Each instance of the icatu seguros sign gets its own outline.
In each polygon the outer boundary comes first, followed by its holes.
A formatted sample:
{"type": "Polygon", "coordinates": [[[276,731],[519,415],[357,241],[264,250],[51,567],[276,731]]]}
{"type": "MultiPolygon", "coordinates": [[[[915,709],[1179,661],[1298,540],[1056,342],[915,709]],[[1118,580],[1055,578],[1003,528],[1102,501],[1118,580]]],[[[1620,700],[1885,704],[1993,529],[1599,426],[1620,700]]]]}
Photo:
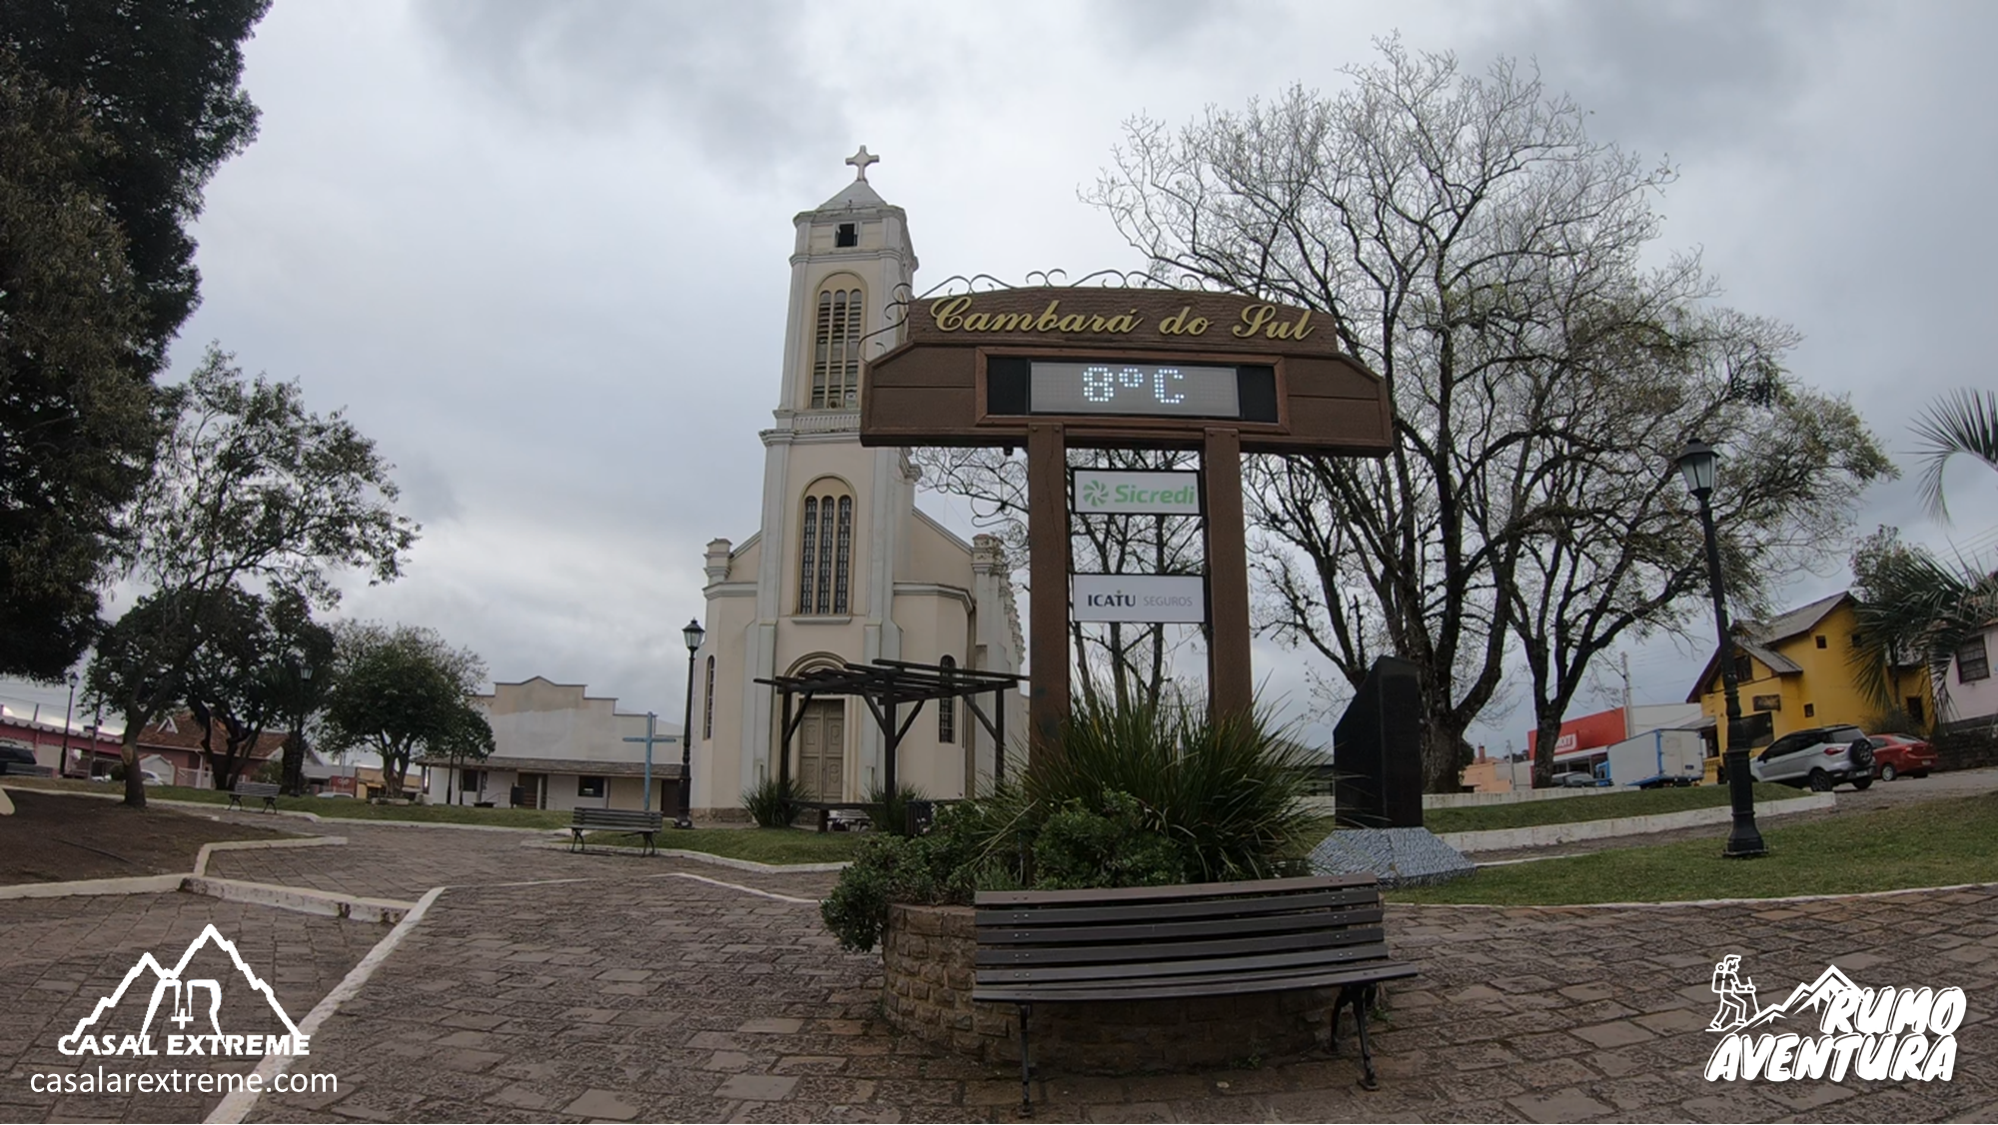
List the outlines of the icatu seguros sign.
{"type": "Polygon", "coordinates": [[[1199,473],[1190,471],[1120,471],[1076,468],[1073,475],[1073,511],[1081,513],[1200,515],[1199,473]]]}
{"type": "Polygon", "coordinates": [[[1076,574],[1071,576],[1072,596],[1071,620],[1082,622],[1169,623],[1204,623],[1206,619],[1204,581],[1200,576],[1170,575],[1076,574]]]}

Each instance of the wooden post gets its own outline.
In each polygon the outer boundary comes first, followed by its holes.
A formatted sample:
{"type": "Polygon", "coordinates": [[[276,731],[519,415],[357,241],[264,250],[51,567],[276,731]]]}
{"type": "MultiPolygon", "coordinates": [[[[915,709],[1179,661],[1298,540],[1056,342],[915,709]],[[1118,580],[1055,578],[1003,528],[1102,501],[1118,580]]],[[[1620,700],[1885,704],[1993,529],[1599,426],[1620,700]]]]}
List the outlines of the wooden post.
{"type": "Polygon", "coordinates": [[[1029,759],[1054,746],[1070,710],[1069,611],[1069,536],[1065,430],[1059,423],[1033,423],[1028,426],[1028,497],[1029,519],[1030,642],[1029,759]]]}
{"type": "Polygon", "coordinates": [[[788,782],[790,773],[789,763],[790,740],[793,735],[793,718],[792,693],[787,689],[781,692],[781,715],[780,738],[776,749],[778,756],[777,780],[780,786],[788,782]]]}
{"type": "Polygon", "coordinates": [[[1209,674],[1210,706],[1215,715],[1248,713],[1253,705],[1248,582],[1239,431],[1211,427],[1205,431],[1203,451],[1203,477],[1210,616],[1209,674]]]}

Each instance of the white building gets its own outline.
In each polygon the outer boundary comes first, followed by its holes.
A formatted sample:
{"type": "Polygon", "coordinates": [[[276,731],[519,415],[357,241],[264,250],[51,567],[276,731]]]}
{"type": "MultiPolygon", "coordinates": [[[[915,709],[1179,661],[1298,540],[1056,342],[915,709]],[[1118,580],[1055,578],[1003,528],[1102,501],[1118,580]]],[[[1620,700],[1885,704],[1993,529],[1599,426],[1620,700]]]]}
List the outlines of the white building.
{"type": "MultiPolygon", "coordinates": [[[[902,209],[885,202],[868,183],[865,147],[848,162],[859,169],[854,181],[819,207],[795,216],[796,239],[773,426],[761,433],[765,456],[760,529],[739,544],[716,538],[706,550],[706,639],[697,656],[692,802],[696,815],[738,816],[743,792],[775,774],[778,709],[775,693],[756,679],[881,658],[1017,673],[1022,645],[1008,564],[997,540],[982,535],[970,545],[913,506],[918,473],[902,448],[862,448],[858,435],[861,364],[900,343],[901,305],[909,298],[917,262],[902,209]]],[[[793,745],[790,774],[808,795],[828,800],[861,800],[882,776],[882,735],[862,700],[826,698],[809,703],[793,745]]],[[[929,703],[901,744],[897,779],[939,799],[962,796],[993,769],[993,740],[962,707],[929,703]]],[[[1007,718],[1008,731],[1024,731],[1023,710],[1007,718]]]]}
{"type": "MultiPolygon", "coordinates": [[[[520,807],[566,810],[580,807],[634,809],[645,807],[645,744],[628,740],[645,738],[647,715],[617,710],[615,698],[589,697],[583,685],[559,684],[538,676],[518,683],[496,683],[493,694],[472,697],[484,711],[494,734],[495,752],[484,761],[453,764],[435,759],[425,760],[427,800],[468,806],[486,801],[503,808],[515,803],[517,787],[520,807]]],[[[655,722],[650,809],[671,812],[677,807],[680,760],[679,723],[655,722]]]]}

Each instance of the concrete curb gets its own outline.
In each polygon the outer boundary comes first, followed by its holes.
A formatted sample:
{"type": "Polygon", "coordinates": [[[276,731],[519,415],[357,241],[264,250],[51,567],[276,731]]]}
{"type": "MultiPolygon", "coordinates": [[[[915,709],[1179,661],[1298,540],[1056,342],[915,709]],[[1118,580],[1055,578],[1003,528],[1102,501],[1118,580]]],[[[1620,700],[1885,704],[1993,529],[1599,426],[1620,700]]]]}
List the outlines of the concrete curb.
{"type": "Polygon", "coordinates": [[[219,899],[353,921],[392,924],[399,923],[412,908],[413,904],[394,900],[367,898],[317,890],[201,876],[184,876],[179,882],[178,889],[219,899]]]}
{"type": "MultiPolygon", "coordinates": [[[[401,919],[298,1024],[299,1032],[310,1040],[341,1005],[357,994],[386,959],[409,935],[446,888],[438,887],[430,890],[408,909],[401,919]]],[[[246,1087],[227,1094],[204,1121],[215,1125],[239,1125],[255,1107],[262,1089],[268,1089],[276,1075],[291,1068],[299,1056],[270,1054],[261,1060],[255,1072],[262,1077],[257,1092],[246,1087]]]]}
{"type": "MultiPolygon", "coordinates": [[[[677,849],[659,848],[654,851],[654,856],[688,860],[757,873],[830,873],[842,871],[849,866],[849,862],[798,864],[770,864],[701,852],[677,849]]],[[[600,846],[599,852],[587,853],[592,856],[605,855],[622,855],[627,857],[646,858],[642,849],[616,846],[600,846]]],[[[561,843],[526,842],[520,846],[542,850],[570,851],[569,845],[561,843]]]]}
{"type": "Polygon", "coordinates": [[[1391,907],[1402,909],[1453,909],[1523,911],[1561,911],[1655,909],[1688,907],[1751,906],[1775,907],[1790,904],[1882,898],[1907,895],[1948,893],[1957,891],[1998,889],[1998,883],[1967,883],[1950,885],[1835,894],[1822,894],[1761,898],[1730,898],[1652,902],[1630,902],[1561,904],[1390,903],[1391,907]]]}
{"type": "Polygon", "coordinates": [[[197,878],[206,876],[208,863],[214,851],[254,850],[316,846],[346,845],[349,839],[339,836],[321,836],[290,839],[234,841],[222,841],[205,844],[199,850],[190,875],[197,878]]]}
{"type": "Polygon", "coordinates": [[[8,797],[4,788],[0,788],[0,815],[14,815],[15,809],[12,800],[8,797]]]}
{"type": "MultiPolygon", "coordinates": [[[[1586,840],[1648,834],[1729,822],[1733,813],[1727,805],[1673,813],[1491,830],[1436,834],[1440,840],[1462,853],[1551,846],[1586,840]]],[[[1757,818],[1778,816],[1836,808],[1835,794],[1817,793],[1791,799],[1757,804],[1757,818]]]]}
{"type": "Polygon", "coordinates": [[[164,893],[178,890],[185,875],[175,873],[162,875],[0,886],[0,901],[77,896],[164,893]]]}

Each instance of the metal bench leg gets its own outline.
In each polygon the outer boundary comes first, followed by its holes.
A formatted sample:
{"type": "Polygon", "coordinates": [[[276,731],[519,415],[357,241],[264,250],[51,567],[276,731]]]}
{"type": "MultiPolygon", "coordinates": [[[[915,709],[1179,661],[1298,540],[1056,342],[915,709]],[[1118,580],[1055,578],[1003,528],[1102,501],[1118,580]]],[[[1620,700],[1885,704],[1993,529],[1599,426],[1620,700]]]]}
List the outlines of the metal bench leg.
{"type": "Polygon", "coordinates": [[[644,843],[643,855],[652,855],[656,853],[656,848],[654,840],[655,834],[651,832],[643,833],[644,843]]]}
{"type": "Polygon", "coordinates": [[[229,797],[228,804],[224,811],[240,809],[240,796],[233,793],[229,797]]]}
{"type": "Polygon", "coordinates": [[[569,850],[572,853],[576,851],[580,845],[586,853],[586,844],[582,841],[584,840],[582,831],[572,828],[572,839],[571,846],[569,850]]]}
{"type": "Polygon", "coordinates": [[[277,811],[274,797],[264,797],[265,811],[269,812],[274,814],[277,811]]]}
{"type": "Polygon", "coordinates": [[[1379,1085],[1373,1062],[1368,1033],[1368,1018],[1375,997],[1376,985],[1368,984],[1358,989],[1355,1001],[1355,1013],[1361,1052],[1363,1075],[1360,1084],[1363,1090],[1378,1091],[1379,1085]]]}
{"type": "Polygon", "coordinates": [[[1018,1008],[1021,1054],[1022,1112],[1031,1115],[1032,1109],[1030,1092],[1031,1072],[1028,1026],[1031,1010],[1031,1004],[1019,1004],[1018,1008]]]}

